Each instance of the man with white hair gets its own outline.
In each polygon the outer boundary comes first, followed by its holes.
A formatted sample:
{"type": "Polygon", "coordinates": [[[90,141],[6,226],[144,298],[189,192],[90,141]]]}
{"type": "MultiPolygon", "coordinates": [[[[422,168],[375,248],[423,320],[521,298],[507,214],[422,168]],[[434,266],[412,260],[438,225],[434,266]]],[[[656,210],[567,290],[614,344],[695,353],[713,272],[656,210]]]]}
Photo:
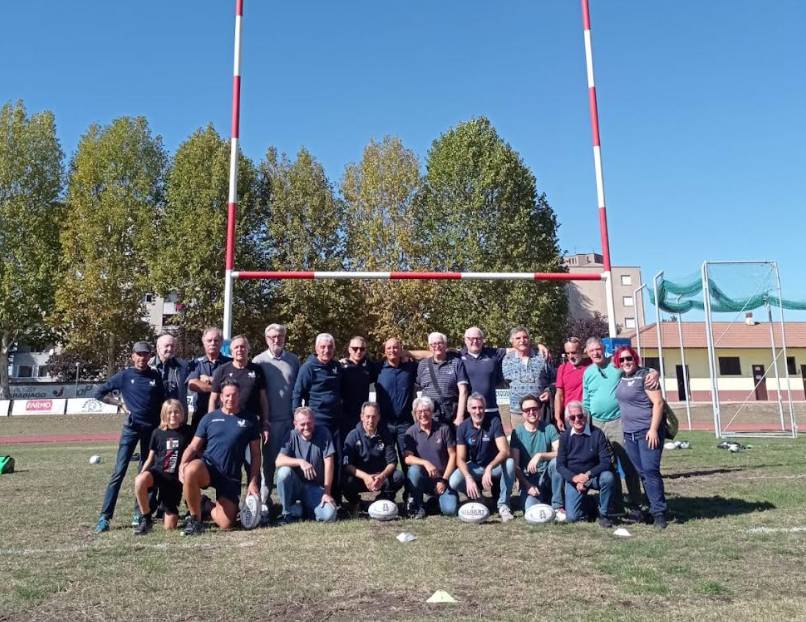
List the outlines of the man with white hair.
{"type": "Polygon", "coordinates": [[[422,391],[422,395],[430,398],[434,404],[434,410],[433,415],[435,420],[455,427],[460,425],[465,417],[466,405],[469,383],[464,365],[460,358],[449,358],[447,348],[447,336],[438,332],[431,332],[428,337],[428,345],[433,357],[422,359],[418,364],[417,377],[417,384],[422,391]]]}
{"type": "Polygon", "coordinates": [[[175,356],[176,340],[174,336],[164,332],[158,338],[156,344],[156,355],[149,360],[149,366],[157,371],[161,376],[165,392],[166,399],[176,399],[180,401],[186,414],[188,406],[187,401],[187,381],[189,374],[189,365],[185,360],[175,356]]]}
{"type": "Polygon", "coordinates": [[[293,428],[292,394],[300,367],[299,357],[285,349],[287,329],[283,324],[272,323],[266,327],[264,333],[267,349],[253,358],[252,362],[260,366],[264,374],[269,404],[269,426],[271,432],[269,442],[263,446],[263,485],[261,491],[264,502],[268,501],[272,490],[275,471],[275,462],[280,449],[286,437],[293,428]]]}
{"type": "Polygon", "coordinates": [[[465,331],[464,338],[465,345],[459,354],[464,365],[469,382],[470,391],[481,394],[485,399],[487,416],[501,418],[497,402],[496,388],[503,380],[501,364],[507,352],[506,348],[494,348],[485,346],[485,336],[482,330],[476,326],[472,326],[465,331]]]}
{"type": "Polygon", "coordinates": [[[325,429],[332,438],[336,453],[333,487],[333,497],[338,505],[340,501],[340,464],[342,459],[341,432],[343,415],[342,402],[342,370],[338,361],[334,359],[335,349],[335,340],[331,334],[319,333],[315,340],[315,354],[310,355],[300,368],[292,394],[292,406],[295,410],[301,406],[307,406],[313,412],[317,427],[325,429]]]}
{"type": "Polygon", "coordinates": [[[204,330],[201,339],[205,354],[193,360],[193,368],[187,380],[189,390],[195,393],[195,404],[193,418],[190,423],[191,429],[195,432],[201,419],[208,413],[209,400],[211,395],[213,378],[215,371],[224,364],[230,362],[231,358],[221,353],[221,348],[223,341],[222,331],[216,327],[209,327],[204,330]]]}

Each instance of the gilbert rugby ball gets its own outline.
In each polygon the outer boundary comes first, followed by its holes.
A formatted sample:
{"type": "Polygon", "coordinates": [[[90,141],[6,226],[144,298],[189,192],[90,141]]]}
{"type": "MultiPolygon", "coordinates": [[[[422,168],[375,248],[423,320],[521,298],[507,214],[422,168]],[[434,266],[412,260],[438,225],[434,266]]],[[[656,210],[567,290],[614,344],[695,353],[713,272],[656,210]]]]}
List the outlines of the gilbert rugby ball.
{"type": "Polygon", "coordinates": [[[89,460],[89,463],[94,465],[102,463],[101,462],[101,457],[98,455],[92,455],[89,460]]]}
{"type": "Polygon", "coordinates": [[[387,500],[379,500],[374,502],[369,506],[368,511],[370,518],[380,521],[387,521],[392,520],[398,517],[398,507],[394,502],[387,500]]]}
{"type": "Polygon", "coordinates": [[[458,517],[462,522],[471,523],[480,523],[486,520],[490,515],[490,511],[484,504],[477,502],[468,502],[461,506],[458,512],[458,517]]]}
{"type": "Polygon", "coordinates": [[[555,516],[555,511],[550,505],[539,503],[531,506],[524,514],[524,518],[528,524],[542,524],[552,522],[555,516]]]}
{"type": "Polygon", "coordinates": [[[251,494],[246,496],[246,497],[240,510],[240,521],[242,526],[246,529],[254,529],[259,525],[261,517],[261,501],[259,496],[251,494]]]}

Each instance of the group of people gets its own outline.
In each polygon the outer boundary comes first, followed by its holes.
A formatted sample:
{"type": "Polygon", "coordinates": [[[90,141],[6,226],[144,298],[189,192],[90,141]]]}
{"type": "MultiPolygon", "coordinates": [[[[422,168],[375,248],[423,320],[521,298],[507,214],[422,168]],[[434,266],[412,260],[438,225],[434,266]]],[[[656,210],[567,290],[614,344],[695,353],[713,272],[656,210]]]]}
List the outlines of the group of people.
{"type": "Polygon", "coordinates": [[[584,346],[573,336],[564,343],[564,362],[555,369],[544,346],[532,344],[527,328],[512,328],[509,348],[490,348],[478,326],[466,329],[462,350],[449,350],[447,336],[437,332],[428,335],[428,351],[410,351],[394,336],[384,343],[384,360],[370,360],[364,337],[350,338],[345,359],[337,359],[335,338],[324,332],[315,337],[314,352],[303,362],[285,348],[286,327],[271,323],[264,331],[267,349],[250,359],[248,338],[242,334],[229,341],[231,357],[222,354],[222,331],[208,327],[201,336],[205,354],[189,362],[175,357],[175,337],[164,333],[157,340],[155,354],[147,341],[134,343],[131,366],[112,376],[94,395],[100,400],[122,399],[129,414],[123,426],[116,461],[96,527],[98,533],[108,530],[128,464],[139,444],[141,466],[135,481],[136,508],[132,522],[136,534],[148,533],[159,510],[166,528],[177,527],[182,498],[187,508],[184,534],[200,534],[207,517],[224,530],[236,525],[244,471],[247,477],[247,494],[260,495],[269,521],[273,486],[277,487],[279,525],[308,518],[325,522],[360,512],[364,492],[394,502],[402,488],[403,511],[413,518],[424,518],[429,512],[456,515],[460,496],[480,500],[485,489],[495,498],[501,522],[514,519],[511,499],[517,481],[522,510],[539,502],[552,504],[557,521],[575,521],[586,517],[583,502],[589,490],[599,490],[598,521],[609,528],[614,517],[625,515],[666,527],[666,506],[659,468],[663,437],[662,402],[655,372],[641,367],[637,354],[630,348],[619,349],[611,360],[605,356],[601,340],[591,337],[584,346]],[[510,387],[509,424],[517,423],[508,435],[496,399],[497,386],[510,387]],[[624,509],[620,472],[627,482],[629,511],[624,509]],[[649,501],[649,516],[642,511],[641,481],[649,501]],[[202,493],[207,487],[215,490],[214,501],[202,493]]]}

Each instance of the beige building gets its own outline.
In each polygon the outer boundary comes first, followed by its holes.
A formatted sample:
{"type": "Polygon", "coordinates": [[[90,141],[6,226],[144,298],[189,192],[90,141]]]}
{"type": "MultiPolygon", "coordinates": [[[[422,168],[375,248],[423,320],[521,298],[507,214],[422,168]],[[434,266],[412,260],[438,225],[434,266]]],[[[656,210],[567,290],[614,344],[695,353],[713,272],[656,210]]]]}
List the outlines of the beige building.
{"type": "MultiPolygon", "coordinates": [[[[774,372],[769,323],[756,323],[751,321],[747,323],[713,322],[713,330],[717,360],[718,390],[721,401],[773,401],[777,399],[779,385],[774,372]]],[[[782,398],[787,399],[787,386],[791,391],[793,400],[805,400],[804,381],[806,377],[806,322],[787,322],[785,326],[787,349],[786,370],[784,364],[780,323],[773,323],[773,330],[782,398]],[[788,385],[786,377],[787,370],[789,375],[788,385]]],[[[710,401],[712,396],[708,360],[705,322],[682,322],[684,350],[689,381],[690,396],[693,401],[710,401]]],[[[683,401],[685,397],[677,322],[662,322],[661,327],[667,398],[671,401],[683,401]]],[[[640,330],[642,365],[659,369],[658,344],[656,325],[652,324],[640,330]]],[[[630,337],[634,348],[638,340],[633,332],[625,336],[630,337]]]]}
{"type": "MultiPolygon", "coordinates": [[[[635,290],[642,285],[640,267],[634,266],[612,266],[615,314],[615,320],[619,334],[635,330],[638,325],[644,326],[644,314],[642,295],[635,296],[635,290]]],[[[591,317],[597,312],[604,316],[608,316],[604,281],[571,281],[567,287],[570,314],[575,318],[581,319],[591,317]]],[[[565,256],[563,263],[571,273],[604,272],[603,257],[596,253],[587,253],[565,256]]]]}

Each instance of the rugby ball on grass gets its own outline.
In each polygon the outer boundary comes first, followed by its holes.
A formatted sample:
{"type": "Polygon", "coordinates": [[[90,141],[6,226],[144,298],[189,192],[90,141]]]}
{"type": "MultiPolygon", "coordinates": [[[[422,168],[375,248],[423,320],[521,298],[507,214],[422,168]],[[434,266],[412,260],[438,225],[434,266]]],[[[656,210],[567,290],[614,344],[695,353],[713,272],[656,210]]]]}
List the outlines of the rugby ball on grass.
{"type": "Polygon", "coordinates": [[[531,506],[524,514],[524,518],[528,524],[544,524],[553,521],[555,516],[555,510],[550,505],[539,503],[531,506]]]}
{"type": "Polygon", "coordinates": [[[394,502],[387,500],[378,500],[369,505],[368,512],[370,518],[380,521],[387,521],[392,520],[398,517],[398,507],[394,502]]]}
{"type": "Polygon", "coordinates": [[[261,500],[259,496],[251,494],[246,496],[246,497],[240,510],[240,521],[243,528],[248,529],[254,529],[259,525],[261,517],[261,500]]]}
{"type": "Polygon", "coordinates": [[[462,522],[471,523],[480,523],[486,520],[490,515],[490,511],[484,504],[477,502],[468,502],[461,506],[458,512],[458,517],[462,522]]]}

